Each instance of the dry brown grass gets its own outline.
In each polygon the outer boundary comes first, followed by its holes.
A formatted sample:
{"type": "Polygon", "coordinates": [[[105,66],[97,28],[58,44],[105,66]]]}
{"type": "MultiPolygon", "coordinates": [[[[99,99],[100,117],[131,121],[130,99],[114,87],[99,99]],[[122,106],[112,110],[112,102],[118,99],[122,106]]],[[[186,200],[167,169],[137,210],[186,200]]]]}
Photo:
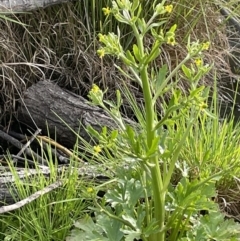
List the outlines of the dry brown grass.
{"type": "MultiPolygon", "coordinates": [[[[120,82],[119,79],[124,79],[114,66],[115,60],[108,58],[101,62],[96,55],[97,42],[90,31],[91,27],[91,22],[83,16],[79,16],[78,11],[78,3],[67,3],[60,6],[50,7],[44,10],[35,11],[30,14],[23,14],[16,17],[15,18],[25,24],[25,27],[14,23],[1,20],[0,25],[1,29],[0,36],[0,50],[1,68],[0,72],[1,80],[0,85],[1,93],[0,98],[1,102],[0,109],[0,122],[5,124],[9,123],[9,118],[16,110],[18,100],[26,88],[39,80],[46,79],[56,82],[62,87],[67,88],[76,93],[85,96],[92,83],[98,83],[104,88],[109,87],[109,97],[111,98],[112,92],[120,82]]],[[[170,70],[186,55],[186,35],[191,34],[192,40],[211,41],[211,47],[204,60],[208,63],[214,63],[214,68],[212,74],[203,79],[202,83],[213,87],[213,76],[214,70],[217,70],[218,78],[223,80],[223,76],[228,76],[232,74],[226,59],[228,52],[228,45],[225,28],[224,26],[220,27],[219,18],[222,18],[215,7],[207,5],[206,16],[200,16],[200,11],[194,10],[189,13],[186,18],[181,18],[181,15],[173,14],[166,27],[177,21],[178,25],[177,38],[178,45],[175,47],[163,46],[162,54],[157,61],[157,66],[167,62],[170,70]],[[196,21],[196,17],[198,20],[195,24],[191,23],[191,19],[196,21]],[[190,29],[193,24],[194,28],[190,29]]],[[[179,84],[185,91],[187,88],[187,82],[183,80],[179,84]]],[[[138,88],[130,82],[130,86],[137,92],[138,88]]]]}
{"type": "Polygon", "coordinates": [[[219,188],[218,195],[218,199],[217,201],[221,210],[226,216],[228,218],[232,218],[237,221],[240,222],[240,179],[235,177],[235,185],[232,186],[234,187],[222,188],[224,189],[219,188]]]}

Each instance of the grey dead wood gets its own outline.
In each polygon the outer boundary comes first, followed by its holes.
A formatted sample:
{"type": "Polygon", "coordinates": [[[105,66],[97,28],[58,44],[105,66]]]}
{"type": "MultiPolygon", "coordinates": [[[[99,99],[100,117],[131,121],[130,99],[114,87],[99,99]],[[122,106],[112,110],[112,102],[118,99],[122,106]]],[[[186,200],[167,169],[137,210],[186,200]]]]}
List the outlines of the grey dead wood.
{"type": "Polygon", "coordinates": [[[52,191],[53,190],[63,185],[64,184],[60,181],[58,181],[46,187],[41,190],[40,190],[26,198],[16,203],[9,205],[0,207],[0,214],[1,214],[13,211],[22,207],[35,200],[41,196],[52,191]]]}
{"type": "Polygon", "coordinates": [[[43,158],[29,148],[28,145],[24,145],[19,141],[13,137],[6,133],[1,130],[0,131],[0,138],[7,141],[16,147],[22,150],[16,155],[18,156],[23,153],[23,152],[27,154],[28,156],[33,157],[39,162],[37,163],[48,165],[48,162],[43,158]]]}
{"type": "MultiPolygon", "coordinates": [[[[50,177],[51,171],[49,167],[43,166],[38,169],[39,170],[34,169],[16,168],[16,173],[13,174],[10,169],[2,167],[0,169],[0,213],[14,210],[23,206],[33,201],[43,194],[47,193],[61,185],[63,180],[58,179],[57,185],[53,184],[29,196],[21,200],[21,198],[17,190],[16,179],[23,183],[29,184],[34,179],[39,178],[39,175],[43,175],[46,179],[50,177]]],[[[109,168],[105,170],[103,175],[103,167],[95,165],[82,164],[82,166],[78,168],[72,167],[65,165],[56,169],[57,177],[61,178],[63,174],[69,175],[74,172],[75,173],[77,172],[79,179],[84,180],[90,180],[97,183],[105,181],[114,176],[114,173],[109,168]]]]}
{"type": "Polygon", "coordinates": [[[58,4],[68,2],[71,0],[0,0],[0,11],[3,13],[12,13],[23,12],[32,11],[41,8],[43,8],[58,4]]]}
{"type": "MultiPolygon", "coordinates": [[[[34,129],[41,129],[44,135],[49,135],[63,145],[67,147],[72,147],[76,141],[76,132],[86,141],[92,141],[86,130],[87,126],[92,126],[96,131],[100,131],[104,125],[110,129],[117,129],[118,127],[112,118],[106,114],[103,110],[97,107],[90,105],[88,101],[80,96],[74,94],[61,88],[57,85],[48,81],[40,81],[28,88],[22,97],[18,111],[18,120],[21,122],[26,124],[34,129]]],[[[4,171],[2,175],[3,177],[0,176],[0,199],[6,203],[15,203],[19,201],[14,182],[11,181],[13,177],[12,173],[4,171]]],[[[87,165],[78,169],[78,173],[79,177],[95,181],[104,181],[114,174],[109,168],[103,173],[103,167],[91,166],[87,165]]],[[[39,170],[29,169],[26,171],[19,170],[18,175],[24,180],[35,175],[38,175],[39,170]]],[[[41,173],[46,177],[51,173],[47,166],[41,168],[41,173]]],[[[125,118],[126,123],[133,125],[137,124],[125,118]]],[[[30,199],[19,203],[20,206],[29,202],[30,199]]],[[[7,210],[11,210],[11,206],[10,209],[4,209],[7,210]]],[[[13,208],[17,207],[16,204],[13,208]]]]}
{"type": "MultiPolygon", "coordinates": [[[[36,140],[36,136],[42,131],[39,129],[37,129],[30,139],[31,140],[26,141],[28,142],[23,146],[22,147],[20,151],[18,152],[16,156],[21,156],[24,152],[27,148],[28,150],[28,148],[33,141],[35,138],[36,140]]],[[[17,158],[14,158],[13,161],[16,162],[17,160],[17,158]]]]}
{"type": "MultiPolygon", "coordinates": [[[[57,158],[61,164],[65,164],[69,163],[69,157],[67,157],[61,154],[59,150],[55,148],[50,147],[46,142],[42,141],[41,144],[41,145],[44,150],[44,151],[48,152],[50,148],[50,151],[54,158],[57,158]]],[[[12,137],[16,138],[19,140],[29,140],[29,138],[25,135],[18,133],[14,131],[9,131],[6,133],[12,137]]],[[[35,163],[34,162],[28,159],[27,161],[25,156],[25,158],[21,158],[18,156],[11,154],[9,154],[12,158],[14,161],[14,158],[23,162],[28,161],[26,162],[33,164],[31,163],[35,163]]],[[[33,141],[35,144],[39,144],[39,141],[33,138],[33,135],[30,140],[33,139],[33,141]]],[[[1,157],[1,155],[0,155],[0,159],[5,157],[1,157]]],[[[0,135],[1,137],[1,133],[0,135]]]]}
{"type": "MultiPolygon", "coordinates": [[[[58,85],[47,81],[41,81],[28,88],[24,94],[19,108],[18,109],[18,120],[34,129],[38,128],[41,129],[44,135],[49,135],[58,142],[64,146],[69,147],[73,147],[76,141],[76,133],[78,133],[84,140],[89,141],[91,140],[86,130],[87,126],[92,126],[95,130],[100,131],[105,126],[110,129],[114,129],[118,128],[113,119],[106,114],[103,110],[88,103],[86,99],[60,88],[58,85]]],[[[129,120],[126,120],[127,124],[135,124],[129,120]]]]}

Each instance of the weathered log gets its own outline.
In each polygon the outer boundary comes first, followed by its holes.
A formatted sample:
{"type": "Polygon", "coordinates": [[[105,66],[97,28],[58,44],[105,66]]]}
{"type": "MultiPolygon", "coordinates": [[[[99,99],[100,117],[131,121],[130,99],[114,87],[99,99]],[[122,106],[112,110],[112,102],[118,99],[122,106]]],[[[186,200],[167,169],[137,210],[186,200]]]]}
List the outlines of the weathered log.
{"type": "Polygon", "coordinates": [[[76,141],[76,134],[71,130],[73,130],[86,140],[90,142],[90,138],[85,128],[90,125],[99,132],[103,126],[110,128],[115,128],[117,127],[112,118],[111,118],[101,109],[97,107],[89,105],[85,99],[70,92],[65,91],[55,84],[47,81],[41,81],[36,84],[31,86],[24,94],[23,99],[18,110],[18,120],[21,122],[26,124],[34,129],[38,128],[41,129],[44,135],[49,135],[63,145],[67,147],[73,147],[76,141]]]}
{"type": "Polygon", "coordinates": [[[40,8],[44,8],[53,5],[70,1],[71,0],[0,0],[0,11],[4,13],[11,13],[22,12],[31,11],[40,8]]]}
{"type": "MultiPolygon", "coordinates": [[[[47,178],[51,175],[51,171],[49,167],[44,167],[37,169],[39,170],[34,169],[16,168],[16,172],[17,173],[13,174],[10,169],[6,169],[5,167],[1,167],[0,172],[0,207],[7,204],[12,204],[19,201],[20,199],[15,182],[16,182],[16,178],[24,183],[29,183],[31,179],[38,178],[40,174],[47,178]]],[[[63,172],[66,173],[71,172],[71,168],[75,168],[72,172],[77,172],[79,178],[93,181],[97,182],[101,182],[108,179],[114,175],[110,170],[111,169],[106,170],[104,176],[102,173],[102,167],[85,164],[83,164],[82,167],[77,168],[71,167],[66,165],[58,168],[55,172],[61,177],[63,172]]]]}

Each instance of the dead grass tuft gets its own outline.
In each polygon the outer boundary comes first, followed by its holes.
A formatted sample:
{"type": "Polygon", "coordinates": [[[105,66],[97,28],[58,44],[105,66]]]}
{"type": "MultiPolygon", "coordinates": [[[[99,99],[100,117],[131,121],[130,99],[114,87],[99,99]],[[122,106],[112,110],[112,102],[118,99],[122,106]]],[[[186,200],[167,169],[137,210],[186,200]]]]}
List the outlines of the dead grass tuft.
{"type": "MultiPolygon", "coordinates": [[[[1,20],[0,45],[1,68],[0,73],[2,80],[0,84],[1,93],[0,98],[2,102],[0,109],[0,123],[7,124],[11,115],[15,113],[18,99],[22,96],[23,91],[28,87],[39,80],[46,79],[56,82],[61,86],[83,96],[87,93],[92,83],[97,83],[104,88],[109,87],[109,98],[113,98],[113,93],[119,84],[121,79],[125,79],[114,66],[115,59],[106,58],[103,62],[96,56],[97,42],[94,38],[97,32],[93,30],[93,25],[86,16],[79,16],[79,3],[67,3],[60,6],[50,7],[44,10],[35,11],[30,14],[23,14],[16,17],[15,18],[28,26],[22,26],[14,23],[1,20]]],[[[186,55],[186,35],[191,34],[191,40],[211,41],[211,47],[205,58],[205,63],[214,63],[213,72],[202,80],[202,84],[213,86],[213,78],[216,69],[220,88],[226,84],[226,78],[232,75],[227,59],[229,49],[226,32],[224,25],[221,26],[221,17],[215,6],[208,4],[204,7],[207,9],[205,15],[201,15],[201,6],[197,4],[196,9],[186,9],[190,12],[181,16],[179,8],[170,18],[166,28],[170,27],[173,23],[177,22],[178,26],[177,37],[178,46],[174,47],[163,45],[162,53],[160,57],[156,62],[156,66],[160,66],[167,62],[170,70],[174,68],[178,62],[186,55]],[[196,23],[191,22],[197,19],[196,23]]],[[[141,97],[138,87],[133,82],[128,81],[129,86],[140,99],[141,97]]],[[[183,90],[188,90],[188,84],[185,80],[181,80],[179,86],[183,90]]],[[[177,9],[184,5],[176,5],[177,9]]],[[[126,29],[123,36],[128,33],[126,29]]],[[[123,39],[123,43],[127,44],[123,39]]]]}
{"type": "Polygon", "coordinates": [[[235,178],[235,185],[232,186],[234,187],[223,188],[219,188],[217,201],[219,205],[220,209],[225,215],[228,218],[232,218],[237,221],[240,222],[240,182],[239,178],[235,178]]]}

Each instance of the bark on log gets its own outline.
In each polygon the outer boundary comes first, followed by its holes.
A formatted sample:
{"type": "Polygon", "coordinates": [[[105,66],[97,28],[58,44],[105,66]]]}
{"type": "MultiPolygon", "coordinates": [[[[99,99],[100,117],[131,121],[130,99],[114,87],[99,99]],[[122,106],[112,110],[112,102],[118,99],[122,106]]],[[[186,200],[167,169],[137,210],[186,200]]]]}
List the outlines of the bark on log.
{"type": "Polygon", "coordinates": [[[70,129],[70,128],[81,135],[85,140],[90,141],[90,139],[85,129],[89,124],[96,130],[100,131],[103,126],[107,126],[109,128],[114,128],[118,127],[114,123],[113,119],[107,116],[103,110],[97,107],[89,105],[85,99],[70,92],[65,91],[58,86],[48,81],[41,81],[32,86],[24,93],[23,100],[18,110],[18,120],[21,122],[26,124],[36,130],[36,124],[39,129],[42,129],[43,135],[50,135],[54,140],[56,136],[58,142],[67,147],[73,147],[76,141],[76,135],[70,129]]]}
{"type": "Polygon", "coordinates": [[[70,1],[71,0],[0,0],[0,11],[6,13],[11,13],[22,12],[31,11],[40,8],[44,8],[53,5],[70,1]]]}

